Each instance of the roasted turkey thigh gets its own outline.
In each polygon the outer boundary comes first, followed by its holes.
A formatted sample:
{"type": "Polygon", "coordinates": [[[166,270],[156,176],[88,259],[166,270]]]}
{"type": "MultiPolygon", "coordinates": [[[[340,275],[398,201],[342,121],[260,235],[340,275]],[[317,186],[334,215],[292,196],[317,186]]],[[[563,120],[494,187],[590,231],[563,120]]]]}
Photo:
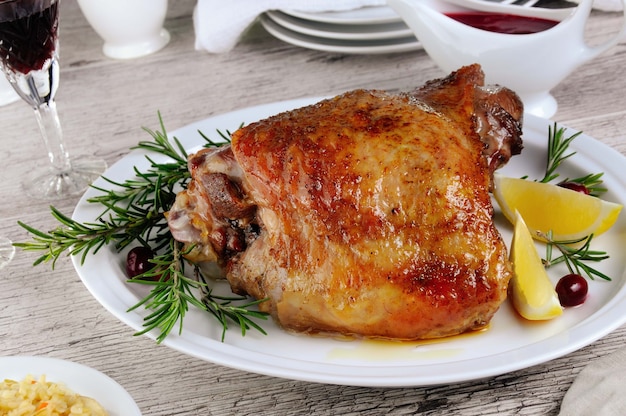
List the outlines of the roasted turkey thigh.
{"type": "Polygon", "coordinates": [[[486,326],[505,298],[511,271],[506,248],[492,221],[493,210],[489,193],[493,171],[521,150],[521,103],[515,93],[499,87],[484,87],[481,69],[474,64],[407,94],[358,90],[251,124],[233,133],[231,147],[202,151],[190,158],[193,181],[179,196],[168,217],[175,239],[197,246],[194,260],[217,263],[235,292],[268,299],[259,308],[269,312],[282,327],[296,331],[398,339],[417,339],[447,336],[486,326]]]}

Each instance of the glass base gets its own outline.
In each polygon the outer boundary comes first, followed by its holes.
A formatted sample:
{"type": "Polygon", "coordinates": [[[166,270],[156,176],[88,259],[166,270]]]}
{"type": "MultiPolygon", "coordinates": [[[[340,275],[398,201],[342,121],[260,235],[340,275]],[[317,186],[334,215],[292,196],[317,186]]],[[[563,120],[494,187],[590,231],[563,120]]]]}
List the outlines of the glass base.
{"type": "Polygon", "coordinates": [[[42,171],[36,171],[28,177],[24,185],[25,192],[31,197],[35,199],[51,201],[82,195],[93,181],[97,179],[105,170],[107,166],[104,160],[84,156],[71,160],[72,166],[72,170],[59,172],[49,169],[42,171]]]}
{"type": "Polygon", "coordinates": [[[11,241],[5,238],[0,237],[0,269],[7,265],[12,259],[15,253],[15,247],[13,246],[11,241]]]}

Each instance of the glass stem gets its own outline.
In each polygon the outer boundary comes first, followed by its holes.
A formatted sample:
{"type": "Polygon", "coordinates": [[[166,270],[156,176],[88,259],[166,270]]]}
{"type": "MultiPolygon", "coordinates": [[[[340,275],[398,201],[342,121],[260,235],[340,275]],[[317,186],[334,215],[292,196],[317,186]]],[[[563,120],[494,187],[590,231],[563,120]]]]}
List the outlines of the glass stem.
{"type": "Polygon", "coordinates": [[[57,112],[54,100],[51,100],[34,108],[35,114],[48,155],[52,168],[59,173],[71,171],[71,164],[68,152],[65,147],[60,121],[57,112]]]}

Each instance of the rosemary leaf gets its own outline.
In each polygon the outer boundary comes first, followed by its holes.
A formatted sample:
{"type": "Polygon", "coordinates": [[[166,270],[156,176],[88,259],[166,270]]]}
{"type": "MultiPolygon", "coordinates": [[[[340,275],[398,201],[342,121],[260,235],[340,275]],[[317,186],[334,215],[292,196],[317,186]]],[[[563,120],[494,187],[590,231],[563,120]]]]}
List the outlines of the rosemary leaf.
{"type": "Polygon", "coordinates": [[[546,234],[538,232],[539,237],[546,241],[546,257],[543,261],[545,267],[547,268],[564,262],[570,273],[585,275],[593,281],[596,276],[608,281],[612,280],[609,276],[590,266],[585,262],[600,262],[609,258],[609,255],[605,251],[591,250],[591,244],[594,234],[575,240],[567,240],[557,241],[552,239],[552,232],[546,234]],[[556,248],[561,254],[559,257],[553,258],[553,248],[556,248]]]}
{"type": "MultiPolygon", "coordinates": [[[[543,178],[538,182],[547,183],[553,181],[561,175],[556,171],[562,164],[565,161],[576,154],[574,151],[568,152],[570,144],[583,133],[579,132],[565,138],[565,129],[557,126],[557,122],[553,125],[548,127],[548,148],[545,172],[543,178]]],[[[559,182],[560,185],[568,182],[582,185],[586,188],[590,195],[597,197],[607,191],[602,185],[602,179],[603,173],[595,173],[572,179],[568,178],[559,182]]]]}
{"type": "Polygon", "coordinates": [[[590,174],[580,177],[571,179],[567,178],[561,181],[560,183],[565,183],[570,182],[577,183],[582,185],[588,190],[590,195],[598,197],[608,190],[602,185],[603,183],[602,179],[603,173],[590,174]]]}
{"type": "Polygon", "coordinates": [[[557,124],[555,122],[553,126],[549,126],[548,135],[548,153],[545,176],[538,182],[547,183],[557,178],[559,174],[555,172],[564,161],[574,155],[577,152],[573,152],[565,154],[573,140],[583,132],[579,132],[569,137],[565,138],[565,128],[557,128],[557,124]]]}

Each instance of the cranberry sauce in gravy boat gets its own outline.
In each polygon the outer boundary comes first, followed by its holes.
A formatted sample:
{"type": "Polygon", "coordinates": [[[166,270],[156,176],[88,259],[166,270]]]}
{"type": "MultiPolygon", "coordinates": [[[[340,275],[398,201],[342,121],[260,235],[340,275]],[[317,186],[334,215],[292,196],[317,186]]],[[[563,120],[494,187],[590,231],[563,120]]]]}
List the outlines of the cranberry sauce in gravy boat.
{"type": "MultiPolygon", "coordinates": [[[[486,74],[486,83],[503,85],[517,92],[524,102],[525,111],[548,119],[556,113],[557,104],[550,91],[581,65],[589,61],[618,43],[621,37],[626,36],[626,16],[619,32],[612,38],[599,45],[591,47],[584,40],[585,25],[592,9],[593,0],[584,0],[559,22],[550,28],[535,33],[523,34],[498,33],[473,27],[448,16],[455,13],[470,13],[471,9],[440,0],[388,0],[388,5],[395,10],[413,31],[427,53],[443,71],[450,72],[468,64],[479,63],[486,74]]],[[[626,0],[622,1],[626,11],[626,0]]]]}

